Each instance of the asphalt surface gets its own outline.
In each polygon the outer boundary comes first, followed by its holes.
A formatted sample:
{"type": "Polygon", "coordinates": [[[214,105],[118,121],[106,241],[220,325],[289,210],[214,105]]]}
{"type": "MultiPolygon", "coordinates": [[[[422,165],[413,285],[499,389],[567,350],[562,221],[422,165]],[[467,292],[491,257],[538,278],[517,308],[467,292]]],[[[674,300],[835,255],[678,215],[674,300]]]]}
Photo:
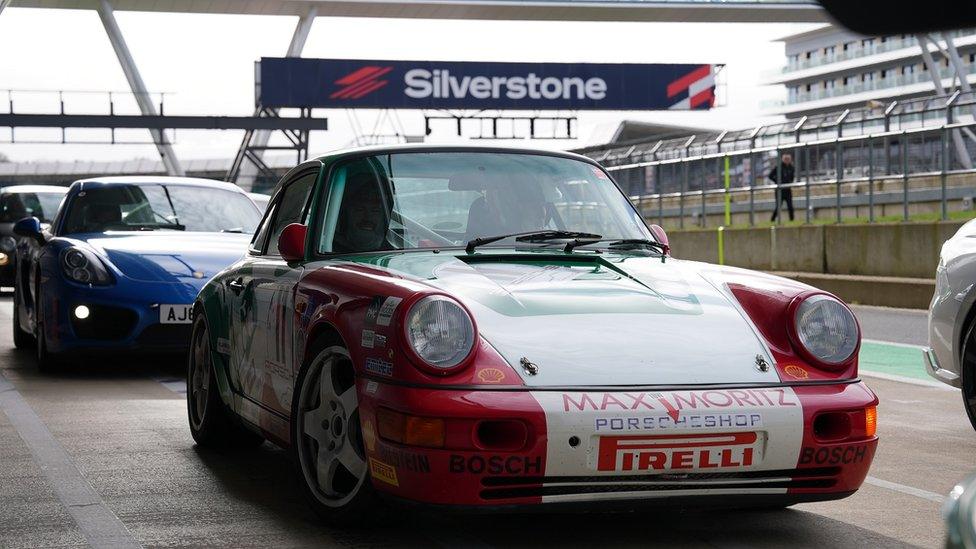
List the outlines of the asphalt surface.
{"type": "MultiPolygon", "coordinates": [[[[196,448],[187,430],[181,360],[114,358],[109,363],[80,364],[75,371],[49,376],[38,374],[31,353],[14,351],[10,338],[10,301],[0,300],[0,547],[168,546],[517,547],[542,546],[861,547],[939,546],[943,540],[940,499],[973,468],[976,439],[954,390],[876,378],[865,378],[880,397],[879,430],[881,441],[868,483],[851,498],[835,502],[797,505],[789,509],[765,512],[725,511],[684,512],[667,509],[621,514],[560,515],[550,514],[444,517],[436,513],[396,512],[379,514],[378,525],[365,530],[321,523],[304,505],[286,453],[267,444],[256,450],[220,454],[196,448]]],[[[857,308],[867,338],[905,343],[924,342],[924,315],[902,311],[857,308]]]]}

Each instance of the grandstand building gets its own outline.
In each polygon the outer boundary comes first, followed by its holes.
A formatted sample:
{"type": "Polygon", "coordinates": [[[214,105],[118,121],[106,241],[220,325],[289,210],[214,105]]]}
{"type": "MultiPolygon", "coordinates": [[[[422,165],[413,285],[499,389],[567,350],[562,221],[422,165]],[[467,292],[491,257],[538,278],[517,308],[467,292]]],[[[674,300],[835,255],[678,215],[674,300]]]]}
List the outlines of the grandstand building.
{"type": "MultiPolygon", "coordinates": [[[[785,45],[786,65],[765,74],[765,84],[786,86],[786,100],[767,107],[768,114],[780,114],[792,119],[810,115],[929,95],[933,93],[935,82],[918,37],[906,34],[871,37],[860,35],[839,27],[828,25],[780,39],[785,45]]],[[[944,88],[953,88],[954,72],[949,55],[943,53],[954,45],[962,68],[969,82],[976,82],[976,30],[961,30],[923,37],[926,50],[931,52],[930,62],[944,88]]]]}

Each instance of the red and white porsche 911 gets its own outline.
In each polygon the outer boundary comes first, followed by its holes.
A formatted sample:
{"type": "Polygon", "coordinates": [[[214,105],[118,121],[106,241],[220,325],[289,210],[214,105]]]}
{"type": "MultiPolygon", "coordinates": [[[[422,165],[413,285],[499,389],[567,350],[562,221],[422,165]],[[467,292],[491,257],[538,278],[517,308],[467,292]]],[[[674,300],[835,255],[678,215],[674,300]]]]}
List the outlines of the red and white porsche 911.
{"type": "Polygon", "coordinates": [[[663,229],[648,225],[601,167],[585,157],[564,153],[486,148],[384,147],[334,153],[297,166],[280,182],[247,256],[215,277],[198,296],[188,371],[188,416],[194,439],[205,445],[247,445],[266,439],[290,449],[312,505],[329,518],[362,516],[378,497],[417,503],[473,507],[602,502],[772,506],[848,497],[863,483],[876,449],[876,397],[856,375],[860,330],[850,308],[833,296],[796,282],[756,272],[673,259],[663,229]]]}

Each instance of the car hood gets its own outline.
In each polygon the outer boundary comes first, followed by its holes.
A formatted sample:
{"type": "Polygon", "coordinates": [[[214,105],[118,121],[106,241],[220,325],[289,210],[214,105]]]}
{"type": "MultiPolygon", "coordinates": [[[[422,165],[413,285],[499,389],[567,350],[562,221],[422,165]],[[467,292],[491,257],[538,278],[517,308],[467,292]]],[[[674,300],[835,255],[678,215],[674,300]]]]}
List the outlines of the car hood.
{"type": "Polygon", "coordinates": [[[721,384],[732,383],[776,383],[780,380],[771,367],[766,373],[757,368],[757,355],[772,364],[768,350],[724,286],[710,282],[704,272],[708,265],[634,254],[587,254],[541,255],[537,253],[460,256],[421,254],[388,255],[372,263],[426,283],[457,297],[473,312],[480,334],[518,371],[528,386],[582,386],[721,384]],[[527,375],[519,365],[523,357],[538,365],[538,375],[527,375]]]}
{"type": "Polygon", "coordinates": [[[72,239],[84,241],[97,253],[108,260],[122,275],[138,281],[191,283],[195,286],[201,286],[218,272],[243,256],[251,239],[250,234],[158,231],[148,232],[112,232],[82,235],[72,235],[72,239]]]}

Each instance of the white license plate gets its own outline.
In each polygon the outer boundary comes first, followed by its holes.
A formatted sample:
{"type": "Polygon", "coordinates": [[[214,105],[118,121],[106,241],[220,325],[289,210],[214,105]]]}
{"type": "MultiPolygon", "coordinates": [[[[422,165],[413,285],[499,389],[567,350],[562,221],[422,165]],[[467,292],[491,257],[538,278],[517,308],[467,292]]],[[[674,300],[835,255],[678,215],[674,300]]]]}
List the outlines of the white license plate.
{"type": "Polygon", "coordinates": [[[160,324],[188,324],[192,323],[192,309],[191,305],[183,304],[161,304],[159,308],[160,316],[160,324]]]}

